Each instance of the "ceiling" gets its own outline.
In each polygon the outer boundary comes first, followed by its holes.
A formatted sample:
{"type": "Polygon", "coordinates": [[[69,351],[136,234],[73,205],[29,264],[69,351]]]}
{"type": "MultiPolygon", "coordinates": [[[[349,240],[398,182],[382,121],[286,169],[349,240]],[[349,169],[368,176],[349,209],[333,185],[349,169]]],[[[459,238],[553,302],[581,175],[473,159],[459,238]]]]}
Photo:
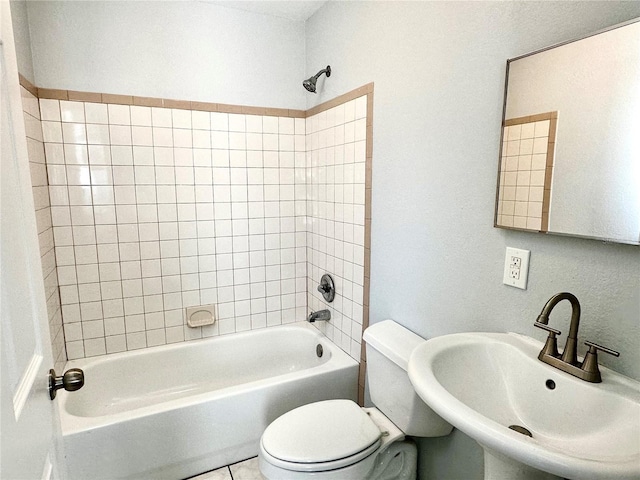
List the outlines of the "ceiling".
{"type": "Polygon", "coordinates": [[[296,21],[305,21],[327,2],[327,0],[207,0],[211,3],[230,8],[268,15],[285,18],[296,21]]]}

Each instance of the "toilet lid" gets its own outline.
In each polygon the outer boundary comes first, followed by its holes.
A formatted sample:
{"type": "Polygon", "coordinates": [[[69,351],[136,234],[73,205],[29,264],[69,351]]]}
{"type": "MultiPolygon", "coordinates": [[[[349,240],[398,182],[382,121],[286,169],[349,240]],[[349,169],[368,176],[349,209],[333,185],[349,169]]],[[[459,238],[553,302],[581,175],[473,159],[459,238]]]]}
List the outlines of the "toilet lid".
{"type": "Polygon", "coordinates": [[[262,436],[262,444],[265,451],[272,456],[283,461],[295,463],[313,463],[328,462],[352,456],[370,447],[381,439],[381,432],[371,419],[357,404],[350,400],[330,400],[310,404],[297,408],[281,416],[269,425],[262,436]]]}

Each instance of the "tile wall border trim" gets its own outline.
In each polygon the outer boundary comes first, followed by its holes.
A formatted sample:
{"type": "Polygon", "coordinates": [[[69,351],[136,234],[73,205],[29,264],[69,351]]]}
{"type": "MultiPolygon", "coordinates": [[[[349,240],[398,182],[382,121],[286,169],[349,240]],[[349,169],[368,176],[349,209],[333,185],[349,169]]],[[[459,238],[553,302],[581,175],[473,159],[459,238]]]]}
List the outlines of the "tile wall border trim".
{"type": "MultiPolygon", "coordinates": [[[[346,102],[365,95],[372,94],[374,83],[370,83],[327,101],[305,110],[262,107],[181,100],[102,93],[57,89],[51,89],[38,87],[33,84],[21,74],[19,74],[20,84],[31,93],[39,99],[48,99],[124,105],[182,109],[237,114],[275,116],[295,118],[307,118],[346,102]]],[[[367,119],[367,126],[371,126],[370,119],[372,112],[368,104],[367,119]]]]}
{"type": "Polygon", "coordinates": [[[557,120],[558,116],[558,111],[553,111],[551,112],[546,112],[544,113],[507,119],[504,122],[504,126],[511,126],[521,124],[541,121],[555,119],[557,120]]]}
{"type": "MultiPolygon", "coordinates": [[[[306,110],[305,113],[305,117],[309,117],[330,109],[347,102],[365,95],[373,94],[374,84],[375,83],[371,82],[325,102],[319,104],[306,110]]],[[[367,125],[371,124],[369,118],[372,113],[372,104],[370,109],[369,103],[367,106],[367,125]]]]}
{"type": "Polygon", "coordinates": [[[38,88],[34,85],[27,79],[21,74],[19,74],[19,84],[32,94],[34,97],[39,98],[38,92],[38,88]]]}

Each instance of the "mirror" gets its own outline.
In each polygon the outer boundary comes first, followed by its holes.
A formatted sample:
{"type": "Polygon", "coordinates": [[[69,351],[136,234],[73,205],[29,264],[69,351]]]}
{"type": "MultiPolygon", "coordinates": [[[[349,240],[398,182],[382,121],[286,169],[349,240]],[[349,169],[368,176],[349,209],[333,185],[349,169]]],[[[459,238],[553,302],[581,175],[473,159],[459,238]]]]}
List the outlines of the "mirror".
{"type": "Polygon", "coordinates": [[[640,244],[640,18],[589,36],[508,60],[494,227],[592,238],[619,243],[640,244]]]}

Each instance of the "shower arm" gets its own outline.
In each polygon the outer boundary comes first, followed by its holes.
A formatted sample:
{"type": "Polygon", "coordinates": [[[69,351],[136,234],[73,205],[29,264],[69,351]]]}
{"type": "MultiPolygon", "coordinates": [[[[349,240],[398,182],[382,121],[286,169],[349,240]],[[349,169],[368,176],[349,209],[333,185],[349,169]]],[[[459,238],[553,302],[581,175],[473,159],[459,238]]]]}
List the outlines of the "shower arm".
{"type": "Polygon", "coordinates": [[[331,73],[331,68],[332,67],[328,66],[324,69],[323,69],[313,76],[316,80],[324,73],[328,77],[330,77],[331,73]]]}
{"type": "Polygon", "coordinates": [[[315,75],[307,79],[302,82],[304,88],[308,91],[312,93],[316,93],[316,84],[319,77],[324,73],[328,78],[331,74],[331,67],[328,65],[327,67],[319,72],[315,75]]]}

